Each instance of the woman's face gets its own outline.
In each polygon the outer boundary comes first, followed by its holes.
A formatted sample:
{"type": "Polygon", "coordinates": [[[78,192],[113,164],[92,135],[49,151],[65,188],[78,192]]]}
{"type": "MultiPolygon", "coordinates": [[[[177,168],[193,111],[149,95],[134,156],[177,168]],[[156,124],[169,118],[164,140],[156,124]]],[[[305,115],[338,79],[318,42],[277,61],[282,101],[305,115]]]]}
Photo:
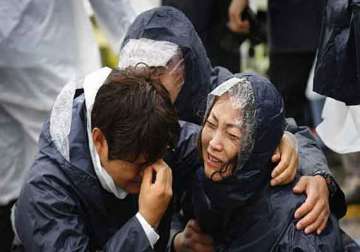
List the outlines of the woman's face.
{"type": "Polygon", "coordinates": [[[240,149],[241,139],[241,130],[240,126],[241,120],[240,108],[235,108],[227,94],[217,98],[217,99],[211,110],[203,128],[201,137],[202,149],[202,154],[204,162],[204,167],[206,176],[214,181],[218,181],[232,174],[234,163],[234,161],[240,149]],[[219,171],[224,171],[220,175],[219,171]]]}

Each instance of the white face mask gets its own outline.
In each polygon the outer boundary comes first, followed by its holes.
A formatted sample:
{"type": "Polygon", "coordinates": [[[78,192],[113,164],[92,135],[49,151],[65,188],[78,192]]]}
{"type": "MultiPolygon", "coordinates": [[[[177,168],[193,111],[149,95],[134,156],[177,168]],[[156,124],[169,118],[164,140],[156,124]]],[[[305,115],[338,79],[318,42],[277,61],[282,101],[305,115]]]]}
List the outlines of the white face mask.
{"type": "Polygon", "coordinates": [[[126,197],[128,193],[118,186],[117,186],[112,178],[105,169],[101,166],[100,158],[97,152],[92,138],[91,123],[91,114],[95,98],[98,91],[112,70],[109,68],[102,68],[86,77],[83,85],[85,97],[85,101],[87,110],[86,114],[87,116],[87,130],[89,145],[90,152],[95,172],[103,188],[109,192],[114,194],[117,198],[122,199],[126,197]]]}

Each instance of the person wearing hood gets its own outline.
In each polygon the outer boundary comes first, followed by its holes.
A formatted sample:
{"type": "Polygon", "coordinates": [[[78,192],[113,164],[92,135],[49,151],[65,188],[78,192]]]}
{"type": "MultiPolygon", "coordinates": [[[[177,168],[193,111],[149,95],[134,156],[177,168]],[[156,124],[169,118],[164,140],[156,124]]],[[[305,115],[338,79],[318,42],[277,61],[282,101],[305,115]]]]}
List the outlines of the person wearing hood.
{"type": "Polygon", "coordinates": [[[274,188],[268,183],[273,167],[271,157],[283,134],[285,127],[284,107],[282,98],[273,85],[266,79],[255,74],[242,74],[230,75],[226,77],[219,80],[221,84],[209,94],[206,113],[199,138],[199,149],[203,162],[203,167],[199,168],[193,178],[191,191],[188,196],[191,202],[190,209],[183,208],[184,219],[195,218],[183,231],[176,235],[174,241],[174,251],[181,251],[192,248],[189,242],[192,238],[189,231],[196,226],[212,237],[214,246],[212,250],[210,248],[211,241],[207,244],[199,244],[193,251],[328,251],[345,251],[338,223],[334,215],[330,216],[326,227],[320,235],[308,234],[296,229],[296,222],[293,215],[296,209],[306,198],[302,195],[295,195],[292,191],[292,185],[274,188]]]}
{"type": "MultiPolygon", "coordinates": [[[[162,81],[169,91],[175,104],[179,119],[199,124],[205,112],[207,94],[217,86],[222,72],[227,72],[223,67],[212,67],[209,61],[204,48],[200,39],[191,23],[181,11],[171,7],[160,7],[141,13],[130,26],[121,46],[119,68],[141,64],[145,64],[151,67],[160,67],[164,69],[164,73],[162,81]]],[[[346,206],[343,193],[337,185],[330,172],[324,155],[316,144],[307,128],[294,126],[290,123],[286,128],[296,134],[300,158],[304,164],[300,169],[302,175],[311,175],[302,177],[294,190],[300,193],[306,193],[308,197],[306,203],[302,205],[296,213],[296,217],[304,220],[298,223],[300,229],[309,226],[311,232],[323,228],[329,215],[327,187],[330,189],[330,198],[331,210],[339,217],[345,216],[346,206]],[[323,212],[327,212],[324,217],[323,212]]],[[[285,174],[292,170],[285,169],[286,165],[294,161],[283,143],[280,144],[281,160],[273,172],[274,177],[272,183],[274,185],[290,182],[292,177],[285,174]],[[284,177],[291,178],[285,181],[284,177]]]]}
{"type": "Polygon", "coordinates": [[[164,251],[167,242],[169,222],[165,212],[172,196],[172,171],[163,160],[165,152],[174,147],[179,136],[179,125],[177,115],[167,92],[155,76],[153,71],[146,69],[129,69],[122,71],[103,68],[89,75],[82,81],[68,83],[58,97],[52,110],[50,118],[44,125],[40,138],[38,155],[31,168],[14,209],[14,224],[16,236],[26,251],[159,251],[164,251]]]}

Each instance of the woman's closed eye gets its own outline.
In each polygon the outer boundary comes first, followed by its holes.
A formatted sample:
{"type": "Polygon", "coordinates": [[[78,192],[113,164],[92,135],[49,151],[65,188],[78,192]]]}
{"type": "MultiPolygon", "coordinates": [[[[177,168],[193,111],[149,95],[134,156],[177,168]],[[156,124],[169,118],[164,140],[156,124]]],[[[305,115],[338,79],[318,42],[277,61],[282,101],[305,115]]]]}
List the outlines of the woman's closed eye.
{"type": "Polygon", "coordinates": [[[206,123],[209,128],[214,129],[217,127],[216,123],[209,120],[207,120],[206,123]]]}
{"type": "Polygon", "coordinates": [[[227,132],[227,134],[230,138],[231,140],[236,141],[240,141],[240,136],[229,132],[227,132]]]}

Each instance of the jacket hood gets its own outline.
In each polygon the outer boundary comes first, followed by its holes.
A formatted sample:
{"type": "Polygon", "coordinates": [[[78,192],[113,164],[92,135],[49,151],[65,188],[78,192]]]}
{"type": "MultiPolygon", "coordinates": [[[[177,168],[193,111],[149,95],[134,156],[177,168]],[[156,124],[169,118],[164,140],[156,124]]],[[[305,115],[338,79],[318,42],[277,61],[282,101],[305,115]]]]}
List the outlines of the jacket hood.
{"type": "MultiPolygon", "coordinates": [[[[219,182],[214,182],[205,176],[203,169],[199,169],[196,178],[197,182],[194,192],[197,207],[195,207],[195,215],[199,216],[205,213],[222,213],[221,215],[234,209],[244,206],[254,199],[255,195],[269,187],[270,176],[272,168],[271,161],[271,157],[283,134],[285,123],[283,103],[282,98],[270,81],[256,74],[239,74],[231,75],[226,72],[221,71],[218,80],[220,84],[214,91],[209,94],[205,118],[207,117],[217,97],[227,93],[237,101],[243,114],[242,131],[242,143],[239,150],[235,167],[232,174],[219,182]]],[[[214,225],[218,225],[214,223],[199,223],[203,226],[208,226],[208,230],[217,229],[210,226],[214,225]]],[[[216,218],[221,222],[221,218],[216,218]]],[[[213,216],[211,219],[217,219],[213,216]]],[[[205,220],[208,218],[200,218],[205,220]]]]}
{"type": "Polygon", "coordinates": [[[213,183],[218,184],[240,187],[240,191],[235,190],[237,194],[244,194],[246,190],[251,195],[262,183],[264,179],[268,179],[271,169],[269,165],[272,154],[279,143],[285,127],[285,122],[283,102],[282,98],[276,89],[269,80],[256,74],[251,73],[230,75],[226,72],[220,71],[218,81],[220,82],[217,88],[209,93],[205,118],[207,118],[216,98],[228,92],[233,103],[240,108],[243,114],[242,121],[242,142],[237,157],[236,167],[234,168],[233,175],[223,179],[220,183],[213,183]]]}
{"type": "Polygon", "coordinates": [[[178,96],[175,103],[179,117],[182,120],[199,123],[205,110],[206,100],[207,95],[210,91],[210,79],[212,68],[204,47],[197,33],[188,18],[180,11],[171,7],[159,7],[142,13],[137,17],[129,28],[121,47],[123,48],[130,39],[136,39],[145,38],[160,41],[166,41],[171,42],[177,45],[181,48],[185,62],[185,81],[181,91],[178,96]]]}
{"type": "Polygon", "coordinates": [[[102,166],[91,136],[91,113],[97,92],[103,84],[110,73],[111,69],[105,67],[87,75],[84,79],[76,80],[69,82],[58,95],[51,112],[48,128],[43,129],[43,141],[51,143],[52,148],[46,148],[49,150],[47,154],[50,158],[56,157],[58,164],[67,164],[63,167],[69,167],[74,166],[80,171],[85,171],[90,174],[95,173],[95,177],[100,183],[102,188],[118,197],[116,198],[124,199],[127,194],[123,189],[116,185],[112,178],[102,166]]]}

